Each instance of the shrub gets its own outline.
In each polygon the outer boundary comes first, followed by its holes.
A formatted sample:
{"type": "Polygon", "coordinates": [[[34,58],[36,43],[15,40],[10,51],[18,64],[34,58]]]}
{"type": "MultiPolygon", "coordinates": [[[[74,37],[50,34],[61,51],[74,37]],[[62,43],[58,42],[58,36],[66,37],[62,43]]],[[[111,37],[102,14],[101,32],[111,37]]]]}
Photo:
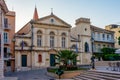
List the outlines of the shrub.
{"type": "Polygon", "coordinates": [[[103,60],[107,61],[111,61],[120,60],[120,55],[118,54],[107,54],[103,55],[103,60]]]}

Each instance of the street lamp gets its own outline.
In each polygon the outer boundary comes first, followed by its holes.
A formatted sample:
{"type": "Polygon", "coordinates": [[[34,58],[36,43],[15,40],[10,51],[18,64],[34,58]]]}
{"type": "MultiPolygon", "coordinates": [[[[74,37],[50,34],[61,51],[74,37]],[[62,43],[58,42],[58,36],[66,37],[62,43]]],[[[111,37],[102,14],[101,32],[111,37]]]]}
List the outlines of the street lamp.
{"type": "Polygon", "coordinates": [[[95,57],[93,53],[94,51],[94,38],[92,36],[91,40],[92,46],[92,55],[91,59],[92,69],[95,69],[95,60],[94,62],[95,57]]]}
{"type": "Polygon", "coordinates": [[[91,38],[92,48],[92,54],[93,56],[94,48],[94,38],[91,38]]]}

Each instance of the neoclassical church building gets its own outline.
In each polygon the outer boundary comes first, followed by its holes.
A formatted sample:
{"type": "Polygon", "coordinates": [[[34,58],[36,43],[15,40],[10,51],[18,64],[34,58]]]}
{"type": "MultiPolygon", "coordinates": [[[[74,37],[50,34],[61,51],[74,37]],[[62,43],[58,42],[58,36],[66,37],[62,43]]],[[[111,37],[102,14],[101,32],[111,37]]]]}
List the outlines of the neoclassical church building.
{"type": "Polygon", "coordinates": [[[33,19],[31,20],[22,28],[15,34],[15,67],[17,70],[21,70],[28,69],[44,67],[55,66],[55,53],[56,55],[59,50],[69,49],[67,50],[73,50],[79,55],[76,59],[80,61],[76,63],[79,64],[90,64],[90,59],[94,52],[95,53],[101,53],[100,50],[101,48],[106,47],[114,47],[114,32],[112,31],[110,31],[91,25],[90,19],[86,18],[80,18],[75,21],[76,26],[72,28],[72,26],[67,23],[52,13],[49,15],[42,18],[38,18],[37,8],[35,8],[33,19]]]}
{"type": "Polygon", "coordinates": [[[15,34],[15,66],[17,70],[21,70],[25,68],[29,69],[33,68],[42,67],[54,66],[55,60],[54,58],[57,53],[59,50],[68,49],[70,48],[70,33],[71,25],[70,25],[59,18],[52,13],[49,15],[42,18],[38,18],[37,8],[35,8],[34,15],[33,14],[33,19],[31,20],[22,28],[15,34]]]}

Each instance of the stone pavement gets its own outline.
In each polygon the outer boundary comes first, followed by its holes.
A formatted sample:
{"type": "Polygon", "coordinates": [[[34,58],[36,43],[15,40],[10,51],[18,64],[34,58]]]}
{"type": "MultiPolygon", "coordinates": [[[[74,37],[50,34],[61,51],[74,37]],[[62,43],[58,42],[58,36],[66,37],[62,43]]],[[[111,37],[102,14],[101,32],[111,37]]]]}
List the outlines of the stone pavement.
{"type": "Polygon", "coordinates": [[[6,78],[0,79],[1,80],[18,80],[18,78],[16,77],[4,77],[6,78]]]}
{"type": "MultiPolygon", "coordinates": [[[[35,70],[25,71],[14,72],[13,74],[13,72],[9,72],[5,73],[5,76],[6,78],[2,80],[17,80],[15,77],[19,78],[17,79],[20,80],[55,80],[55,78],[47,75],[47,73],[46,75],[47,71],[46,68],[42,68],[42,69],[35,70]]],[[[82,80],[84,79],[80,79],[80,77],[85,79],[86,80],[90,79],[91,80],[92,79],[93,80],[93,79],[97,80],[95,79],[100,80],[105,80],[109,79],[112,80],[116,80],[117,79],[118,80],[120,77],[119,78],[120,73],[120,72],[116,71],[111,71],[108,66],[96,66],[96,70],[90,71],[86,72],[88,73],[83,73],[85,74],[81,76],[77,76],[72,79],[70,79],[71,80],[82,80]],[[90,75],[91,79],[89,78],[85,78],[85,77],[89,77],[90,75]],[[113,76],[111,79],[110,76],[113,76]],[[118,76],[115,75],[119,74],[118,76]],[[96,71],[98,72],[93,72],[96,71]],[[103,73],[106,72],[108,73],[103,73]],[[94,73],[94,77],[93,75],[94,73]]],[[[69,79],[59,79],[62,80],[69,80],[69,79]]]]}
{"type": "Polygon", "coordinates": [[[33,70],[27,71],[13,72],[9,72],[5,73],[5,76],[8,77],[18,77],[18,80],[53,80],[56,78],[46,75],[47,70],[45,69],[47,68],[41,68],[43,69],[33,70]]]}

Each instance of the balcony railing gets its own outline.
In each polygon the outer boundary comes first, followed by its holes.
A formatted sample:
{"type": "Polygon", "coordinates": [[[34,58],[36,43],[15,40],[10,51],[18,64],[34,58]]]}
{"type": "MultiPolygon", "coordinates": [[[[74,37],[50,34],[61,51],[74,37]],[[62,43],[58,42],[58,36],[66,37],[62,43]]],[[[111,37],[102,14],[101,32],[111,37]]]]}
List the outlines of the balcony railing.
{"type": "Polygon", "coordinates": [[[5,25],[4,26],[5,31],[6,30],[10,30],[11,28],[9,24],[5,25]]]}
{"type": "Polygon", "coordinates": [[[4,44],[10,44],[10,43],[9,39],[8,41],[4,41],[4,44]]]}
{"type": "Polygon", "coordinates": [[[98,39],[94,38],[94,41],[105,42],[111,43],[115,43],[114,39],[110,40],[109,38],[109,40],[103,39],[105,40],[101,39],[98,39]]]}

